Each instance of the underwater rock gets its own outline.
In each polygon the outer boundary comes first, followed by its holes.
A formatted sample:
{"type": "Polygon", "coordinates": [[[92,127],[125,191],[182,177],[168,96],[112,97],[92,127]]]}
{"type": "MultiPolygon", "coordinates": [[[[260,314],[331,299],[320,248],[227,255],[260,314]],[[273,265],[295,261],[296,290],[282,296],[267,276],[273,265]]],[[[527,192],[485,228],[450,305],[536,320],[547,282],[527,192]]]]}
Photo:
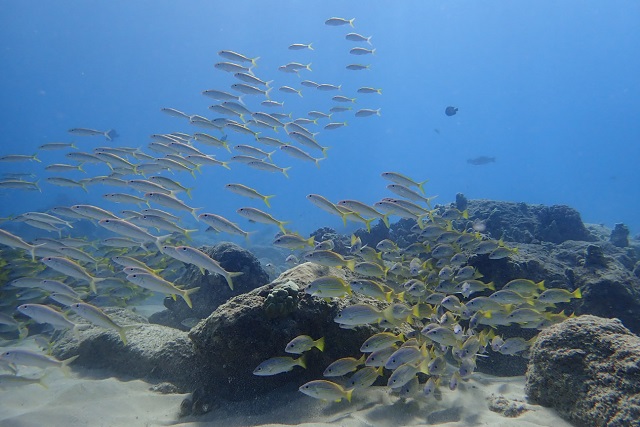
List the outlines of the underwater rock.
{"type": "Polygon", "coordinates": [[[323,227],[316,230],[309,235],[315,238],[316,244],[328,240],[333,240],[334,244],[334,248],[333,251],[342,255],[348,255],[349,251],[348,247],[350,243],[349,237],[338,233],[333,229],[329,227],[323,227]]]}
{"type": "Polygon", "coordinates": [[[328,301],[304,293],[305,287],[316,278],[330,274],[348,280],[351,273],[309,263],[304,263],[287,271],[272,283],[233,298],[216,309],[205,321],[201,322],[188,333],[193,342],[196,352],[204,364],[198,384],[208,393],[234,400],[247,399],[293,381],[298,385],[321,377],[324,370],[330,363],[340,358],[360,354],[359,350],[362,343],[379,329],[374,326],[363,326],[352,329],[342,329],[333,319],[345,306],[361,302],[378,305],[377,301],[365,297],[335,298],[328,301]],[[302,334],[310,335],[315,339],[325,337],[325,351],[321,352],[315,348],[305,354],[307,369],[295,367],[293,371],[278,375],[264,377],[253,375],[254,368],[267,359],[277,356],[300,356],[284,353],[285,347],[290,340],[302,334]],[[283,317],[268,317],[264,304],[274,288],[289,282],[295,283],[300,289],[295,310],[283,317]]]}
{"type": "Polygon", "coordinates": [[[595,237],[591,235],[583,223],[579,214],[575,209],[562,205],[546,206],[521,203],[492,201],[488,200],[469,200],[469,220],[484,220],[486,225],[486,232],[496,239],[501,238],[505,241],[523,243],[533,243],[537,241],[560,243],[570,240],[583,241],[594,241],[595,237]]]}
{"type": "MultiPolygon", "coordinates": [[[[574,312],[578,314],[589,314],[610,318],[619,318],[625,326],[635,333],[640,333],[640,318],[637,314],[640,310],[640,279],[632,273],[636,258],[627,266],[620,261],[627,257],[636,255],[627,253],[627,248],[618,248],[605,241],[599,242],[597,247],[601,248],[607,259],[606,267],[593,268],[587,261],[591,242],[569,241],[556,245],[548,243],[538,244],[515,244],[507,241],[508,245],[518,248],[518,253],[501,260],[490,260],[486,254],[470,258],[469,264],[477,268],[484,276],[482,280],[494,282],[498,290],[507,282],[519,277],[526,277],[536,282],[544,280],[546,288],[564,288],[570,291],[581,288],[583,297],[557,306],[568,315],[574,312]]],[[[497,375],[514,375],[517,358],[505,359],[504,367],[493,359],[491,364],[479,361],[479,370],[497,375]],[[508,368],[504,372],[501,367],[508,368]]],[[[498,328],[498,333],[506,332],[502,328],[498,328]]],[[[516,328],[513,333],[523,334],[516,328]]]]}
{"type": "Polygon", "coordinates": [[[585,266],[592,267],[607,267],[608,262],[604,255],[604,251],[600,246],[594,245],[589,245],[586,250],[585,266]]]}
{"type": "Polygon", "coordinates": [[[468,200],[464,194],[462,193],[457,193],[456,196],[456,200],[455,204],[456,208],[460,211],[465,211],[468,207],[468,200]]]}
{"type": "Polygon", "coordinates": [[[616,319],[604,319],[593,316],[581,316],[552,326],[542,331],[531,350],[531,358],[527,373],[526,392],[531,402],[554,408],[559,414],[577,425],[620,427],[635,426],[640,418],[640,338],[633,334],[616,319]]]}
{"type": "Polygon", "coordinates": [[[55,341],[52,350],[53,355],[59,359],[66,359],[76,355],[80,356],[73,365],[96,369],[106,369],[115,374],[128,377],[169,382],[181,388],[190,388],[197,376],[198,363],[191,343],[186,333],[169,327],[148,323],[146,319],[128,310],[120,308],[102,308],[118,325],[136,325],[126,330],[128,344],[124,345],[116,331],[94,326],[78,332],[79,341],[71,331],[58,332],[54,337],[55,341]]]}
{"type": "Polygon", "coordinates": [[[610,238],[611,243],[618,247],[625,247],[629,246],[629,239],[628,239],[630,232],[629,228],[625,224],[621,223],[616,223],[613,230],[611,233],[610,238]]]}
{"type": "Polygon", "coordinates": [[[492,394],[488,399],[488,408],[492,411],[500,414],[506,417],[512,418],[520,416],[524,412],[528,411],[526,403],[510,400],[501,395],[496,396],[492,394]]]}
{"type": "Polygon", "coordinates": [[[166,310],[150,317],[150,322],[173,327],[184,330],[189,330],[182,323],[185,319],[196,318],[202,319],[207,317],[219,306],[233,296],[242,294],[269,283],[268,275],[261,266],[259,261],[253,254],[237,245],[228,242],[224,242],[211,247],[206,247],[202,250],[218,262],[226,271],[235,272],[240,271],[244,274],[233,278],[234,290],[230,289],[224,277],[217,274],[211,274],[206,271],[204,276],[199,269],[193,265],[188,266],[185,274],[174,283],[186,289],[197,287],[201,289],[192,295],[193,309],[190,309],[182,299],[173,300],[165,299],[166,310]]]}

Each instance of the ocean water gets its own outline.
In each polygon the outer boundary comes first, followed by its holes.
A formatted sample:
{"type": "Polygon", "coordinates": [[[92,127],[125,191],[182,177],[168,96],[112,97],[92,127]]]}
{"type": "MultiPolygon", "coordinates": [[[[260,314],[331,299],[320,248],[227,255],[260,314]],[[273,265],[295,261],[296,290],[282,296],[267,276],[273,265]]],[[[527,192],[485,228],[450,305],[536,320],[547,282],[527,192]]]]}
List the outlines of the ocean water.
{"type": "MultiPolygon", "coordinates": [[[[497,2],[412,1],[408,2],[358,1],[231,2],[209,1],[172,2],[166,1],[5,1],[0,9],[0,115],[0,156],[37,154],[38,161],[0,162],[0,180],[23,173],[21,179],[37,182],[41,191],[0,189],[0,227],[31,241],[39,237],[55,238],[59,235],[13,221],[13,216],[32,211],[47,212],[56,207],[90,203],[118,214],[140,207],[104,200],[107,192],[143,196],[133,189],[94,184],[85,189],[56,186],[46,180],[53,177],[81,180],[111,173],[106,164],[83,164],[85,172],[51,173],[44,168],[55,163],[78,164],[64,156],[71,151],[92,152],[99,147],[128,147],[161,158],[147,146],[156,134],[203,132],[225,140],[229,145],[246,144],[271,152],[274,164],[288,169],[288,175],[257,170],[233,161],[228,169],[206,165],[193,175],[177,170],[161,173],[192,189],[192,198],[177,194],[188,206],[226,217],[251,234],[250,238],[206,232],[207,226],[188,213],[150,203],[180,216],[180,226],[194,231],[193,246],[231,240],[251,248],[270,246],[280,228],[248,221],[235,211],[246,206],[263,210],[304,236],[325,225],[347,235],[363,224],[343,221],[307,201],[308,194],[319,194],[333,202],[351,198],[371,205],[385,197],[395,197],[380,174],[391,170],[425,183],[425,193],[443,205],[454,201],[458,192],[469,198],[571,206],[580,212],[585,223],[626,224],[634,235],[640,233],[640,168],[640,80],[640,4],[632,1],[497,2]],[[306,126],[328,155],[315,165],[227,128],[219,130],[199,127],[161,111],[164,107],[212,119],[222,117],[207,108],[219,102],[201,93],[213,89],[235,93],[230,86],[242,82],[213,65],[228,60],[217,53],[225,49],[257,59],[251,73],[270,84],[270,99],[285,103],[279,108],[262,107],[263,95],[245,95],[242,100],[251,111],[290,113],[292,119],[307,117],[310,111],[326,112],[338,105],[352,108],[306,126]],[[241,183],[273,197],[269,209],[262,201],[244,198],[225,189],[228,183],[241,183]],[[112,142],[101,136],[80,136],[69,132],[74,127],[118,132],[112,142]],[[328,93],[300,85],[304,79],[341,87],[328,93]],[[52,142],[72,143],[78,148],[44,152],[37,147],[52,142]],[[296,73],[283,73],[278,68],[292,61],[310,65],[296,73]],[[351,25],[329,26],[324,21],[332,17],[355,18],[351,25]],[[371,38],[369,43],[346,40],[351,31],[371,38]],[[349,53],[353,47],[376,49],[374,53],[360,56],[349,53]],[[358,118],[355,113],[362,109],[378,110],[379,114],[358,118]],[[312,44],[313,49],[290,50],[292,43],[312,44]],[[330,98],[339,94],[356,100],[340,104],[330,98]],[[360,87],[380,88],[382,93],[357,93],[360,87]],[[299,89],[302,95],[280,92],[283,85],[299,89]],[[353,72],[345,66],[364,63],[368,69],[353,72]],[[324,129],[329,122],[346,124],[338,129],[324,129]],[[457,115],[444,114],[449,105],[458,108],[457,115]],[[472,164],[481,157],[495,159],[485,164],[472,164]]],[[[61,236],[97,240],[116,235],[86,220],[61,229],[61,236]]],[[[250,128],[296,146],[320,159],[323,152],[293,142],[284,130],[250,128]]],[[[240,153],[194,142],[193,146],[223,162],[240,153]]]]}
{"type": "MultiPolygon", "coordinates": [[[[303,118],[311,110],[328,111],[334,93],[302,88],[303,97],[277,91],[282,84],[298,88],[302,79],[343,86],[340,94],[357,98],[352,111],[334,115],[332,121],[348,123],[344,128],[326,131],[319,127],[318,143],[331,148],[320,168],[278,152],[273,156],[275,164],[292,167],[289,179],[235,164],[230,171],[206,166],[195,180],[186,172],[172,176],[194,189],[190,206],[224,215],[250,229],[251,225],[234,213],[248,202],[224,189],[226,182],[241,182],[267,194],[276,194],[271,213],[303,234],[325,225],[341,228],[341,220],[318,209],[304,198],[309,193],[318,193],[333,201],[349,198],[371,203],[390,195],[380,172],[397,171],[419,180],[429,179],[426,189],[440,203],[450,203],[459,191],[472,198],[570,205],[580,211],[584,221],[612,225],[623,221],[636,234],[640,228],[638,191],[640,150],[639,93],[640,58],[633,54],[640,47],[639,8],[637,2],[539,2],[527,4],[496,2],[467,3],[443,1],[415,2],[264,2],[66,1],[54,2],[3,2],[1,34],[1,154],[33,154],[41,144],[57,141],[74,142],[81,151],[108,146],[145,147],[154,133],[205,131],[159,111],[163,106],[216,118],[206,107],[216,102],[200,93],[207,89],[229,90],[236,78],[212,67],[223,59],[216,54],[222,48],[259,58],[256,76],[273,82],[272,99],[285,102],[283,111],[303,118]],[[349,48],[369,45],[345,40],[345,34],[352,31],[371,37],[375,55],[350,56],[349,48]],[[70,135],[68,128],[116,129],[120,137],[110,143],[103,138],[70,135]],[[278,71],[276,67],[293,61],[312,64],[312,72],[300,71],[300,77],[278,71]],[[355,18],[355,28],[326,26],[323,21],[332,16],[355,18]],[[355,118],[353,112],[361,108],[381,109],[381,116],[355,118]],[[466,161],[479,156],[496,157],[496,162],[474,167],[466,161]],[[293,43],[312,43],[314,50],[293,51],[286,48],[293,43]],[[355,93],[363,85],[382,89],[382,95],[355,93]],[[344,69],[350,63],[371,64],[368,70],[352,71],[344,69]],[[444,108],[451,105],[460,109],[455,116],[445,116],[444,108]]],[[[2,172],[28,171],[37,174],[43,193],[4,190],[0,194],[0,217],[76,203],[98,204],[113,211],[124,208],[101,199],[108,188],[91,187],[88,194],[80,189],[58,187],[45,182],[44,164],[66,160],[61,152],[41,152],[42,163],[2,163],[2,172]]],[[[64,174],[75,179],[108,173],[106,167],[88,165],[86,174],[64,174]]],[[[230,133],[229,144],[251,144],[253,137],[230,133]]],[[[255,106],[263,97],[246,95],[247,105],[255,106]]],[[[221,160],[231,155],[212,148],[221,160]]]]}

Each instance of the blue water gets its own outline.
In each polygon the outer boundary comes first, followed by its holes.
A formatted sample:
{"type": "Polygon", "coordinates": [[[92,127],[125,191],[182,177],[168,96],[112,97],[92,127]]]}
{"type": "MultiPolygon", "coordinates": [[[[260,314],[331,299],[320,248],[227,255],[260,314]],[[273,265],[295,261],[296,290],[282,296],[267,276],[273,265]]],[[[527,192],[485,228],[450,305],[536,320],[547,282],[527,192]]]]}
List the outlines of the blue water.
{"type": "MultiPolygon", "coordinates": [[[[249,223],[234,212],[245,205],[264,209],[262,202],[245,199],[223,189],[226,183],[239,182],[275,196],[270,212],[275,218],[291,221],[290,228],[306,234],[325,224],[343,231],[341,220],[320,210],[306,200],[307,193],[318,193],[335,202],[349,197],[371,204],[390,194],[380,172],[397,171],[419,180],[430,179],[425,191],[440,203],[452,202],[459,191],[472,198],[569,205],[580,211],[584,221],[603,224],[626,223],[634,234],[639,233],[640,133],[640,4],[634,1],[484,2],[420,1],[391,3],[379,1],[179,2],[157,1],[3,1],[0,16],[0,116],[1,154],[33,154],[39,145],[54,141],[75,142],[82,151],[108,145],[145,148],[151,134],[175,132],[220,134],[159,112],[163,106],[215,118],[206,107],[216,102],[200,94],[205,89],[227,90],[237,79],[212,67],[224,59],[215,53],[223,48],[260,58],[254,74],[263,79],[298,88],[302,79],[342,85],[341,95],[358,97],[354,108],[381,108],[381,117],[355,118],[353,112],[337,114],[332,121],[349,122],[345,128],[319,132],[318,142],[331,148],[320,168],[277,152],[273,160],[280,166],[291,166],[290,179],[232,163],[232,170],[205,167],[195,180],[186,172],[170,176],[195,190],[189,205],[225,216],[248,230],[266,229],[269,238],[279,230],[249,223]],[[343,39],[351,30],[372,37],[375,56],[352,56],[349,48],[368,45],[343,39]],[[75,127],[116,130],[121,136],[112,143],[100,137],[77,137],[66,131],[75,127]],[[301,71],[302,78],[277,71],[277,67],[291,61],[312,64],[312,72],[301,71]],[[323,21],[332,16],[355,18],[355,28],[326,26],[323,21]],[[496,157],[496,162],[476,167],[466,161],[481,155],[496,157]],[[360,86],[382,87],[383,95],[356,94],[360,86]],[[313,43],[314,51],[290,51],[290,43],[313,43]],[[371,70],[346,71],[348,63],[371,64],[371,70]],[[449,104],[459,108],[458,114],[449,118],[443,111],[449,104]]],[[[40,152],[41,163],[0,164],[0,172],[33,171],[41,180],[42,193],[5,190],[0,193],[0,216],[81,203],[95,204],[116,212],[136,206],[112,205],[101,196],[121,189],[94,186],[88,192],[46,184],[46,176],[83,177],[108,174],[107,166],[87,165],[87,174],[48,174],[42,168],[52,162],[67,162],[62,152],[40,152]]],[[[273,99],[286,102],[283,111],[303,118],[309,110],[328,111],[333,93],[303,88],[304,97],[273,91],[273,99]]],[[[229,132],[230,145],[253,143],[252,137],[229,132]]],[[[199,145],[202,150],[223,160],[231,156],[226,151],[199,145]]],[[[261,97],[246,96],[248,105],[256,109],[261,97]]],[[[204,226],[185,216],[189,228],[204,226]]]]}

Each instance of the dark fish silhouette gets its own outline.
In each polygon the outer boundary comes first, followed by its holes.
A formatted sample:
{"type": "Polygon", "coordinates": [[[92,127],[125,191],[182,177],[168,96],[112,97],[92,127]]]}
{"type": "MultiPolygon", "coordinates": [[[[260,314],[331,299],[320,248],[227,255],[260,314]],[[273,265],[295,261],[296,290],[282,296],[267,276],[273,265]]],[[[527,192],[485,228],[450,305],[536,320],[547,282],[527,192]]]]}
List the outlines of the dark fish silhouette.
{"type": "Polygon", "coordinates": [[[448,116],[452,116],[456,114],[458,110],[458,108],[457,107],[449,106],[445,108],[445,114],[448,116]]]}
{"type": "Polygon", "coordinates": [[[466,162],[473,165],[484,165],[490,163],[495,162],[496,158],[494,157],[480,156],[475,158],[466,160],[468,161],[466,162]]]}

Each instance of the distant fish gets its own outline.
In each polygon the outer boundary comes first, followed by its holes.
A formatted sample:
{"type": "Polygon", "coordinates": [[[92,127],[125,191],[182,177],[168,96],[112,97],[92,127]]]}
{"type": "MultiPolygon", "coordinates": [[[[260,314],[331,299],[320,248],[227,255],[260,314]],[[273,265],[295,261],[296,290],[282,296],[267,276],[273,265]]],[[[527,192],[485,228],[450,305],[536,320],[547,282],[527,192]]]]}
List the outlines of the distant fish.
{"type": "Polygon", "coordinates": [[[103,131],[85,128],[73,128],[68,130],[69,133],[80,136],[90,136],[103,135],[107,140],[111,141],[115,138],[119,136],[115,130],[111,129],[107,131],[103,131]]]}
{"type": "Polygon", "coordinates": [[[370,45],[371,45],[371,41],[372,36],[366,37],[356,33],[349,33],[344,37],[348,40],[358,42],[366,42],[370,45]]]}
{"type": "Polygon", "coordinates": [[[495,162],[496,158],[494,157],[480,156],[472,159],[468,159],[467,162],[468,163],[472,165],[484,165],[490,163],[495,162]]]}
{"type": "Polygon", "coordinates": [[[445,114],[448,116],[452,116],[456,114],[458,110],[458,108],[457,107],[449,106],[445,108],[445,114]]]}
{"type": "Polygon", "coordinates": [[[260,57],[250,58],[236,52],[225,50],[218,51],[218,55],[224,58],[232,61],[243,62],[251,62],[253,67],[257,66],[256,62],[260,57]]]}
{"type": "Polygon", "coordinates": [[[336,26],[349,25],[352,27],[354,27],[353,23],[355,19],[355,18],[349,20],[347,19],[337,17],[328,18],[325,22],[326,25],[332,26],[336,26]]]}
{"type": "Polygon", "coordinates": [[[312,43],[307,44],[295,43],[296,44],[292,44],[287,48],[290,50],[303,50],[305,49],[314,50],[312,47],[312,43]]]}

